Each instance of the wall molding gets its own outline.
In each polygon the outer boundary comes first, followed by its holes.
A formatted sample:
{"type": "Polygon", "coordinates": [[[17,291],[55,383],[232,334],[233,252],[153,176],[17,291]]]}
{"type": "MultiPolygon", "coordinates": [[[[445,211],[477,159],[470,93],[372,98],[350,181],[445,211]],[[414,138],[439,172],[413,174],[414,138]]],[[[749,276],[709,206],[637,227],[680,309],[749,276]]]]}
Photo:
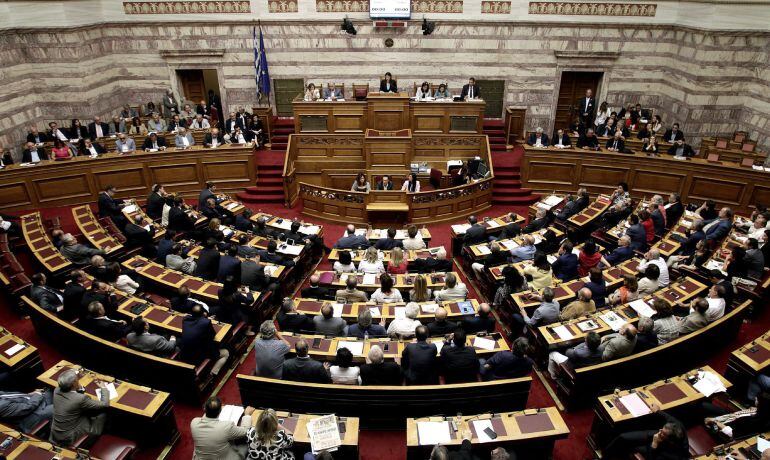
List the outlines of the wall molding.
{"type": "Polygon", "coordinates": [[[361,13],[369,11],[369,0],[316,0],[316,12],[323,13],[336,13],[340,12],[353,13],[361,13]]]}
{"type": "Polygon", "coordinates": [[[510,14],[511,10],[511,1],[505,0],[483,0],[481,3],[481,14],[510,14]]]}
{"type": "Polygon", "coordinates": [[[621,16],[640,17],[654,17],[656,14],[657,4],[625,3],[583,2],[562,2],[538,1],[529,3],[529,14],[548,15],[561,15],[570,16],[574,15],[585,16],[607,16],[616,17],[621,16]]]}
{"type": "Polygon", "coordinates": [[[202,14],[223,13],[228,14],[251,13],[251,8],[249,0],[195,0],[191,1],[173,0],[161,0],[157,1],[129,1],[123,2],[123,9],[125,14],[130,15],[157,14],[202,14]]]}
{"type": "Polygon", "coordinates": [[[454,14],[459,14],[463,13],[463,0],[412,0],[411,3],[412,13],[431,13],[454,14]]]}
{"type": "Polygon", "coordinates": [[[268,0],[268,11],[271,13],[298,13],[298,0],[268,0]]]}

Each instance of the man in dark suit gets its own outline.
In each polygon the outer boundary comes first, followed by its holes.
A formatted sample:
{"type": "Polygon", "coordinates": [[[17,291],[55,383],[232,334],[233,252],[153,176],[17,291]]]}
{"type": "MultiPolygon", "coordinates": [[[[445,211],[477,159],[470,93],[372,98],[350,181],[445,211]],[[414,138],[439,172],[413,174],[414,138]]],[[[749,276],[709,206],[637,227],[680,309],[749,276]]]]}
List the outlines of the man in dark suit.
{"type": "Polygon", "coordinates": [[[167,147],[166,139],[163,136],[159,137],[156,132],[152,132],[144,141],[143,146],[144,151],[155,150],[165,150],[167,147]]]}
{"type": "Polygon", "coordinates": [[[377,190],[393,190],[393,184],[388,175],[383,175],[381,180],[378,182],[377,186],[377,190]]]}
{"type": "Polygon", "coordinates": [[[442,347],[440,363],[441,362],[442,373],[447,384],[472,382],[477,380],[479,368],[479,362],[474,348],[466,346],[467,339],[466,332],[461,328],[457,328],[454,332],[451,344],[447,343],[442,347]]]}
{"type": "Polygon", "coordinates": [[[157,220],[162,218],[164,204],[165,204],[167,195],[162,184],[154,184],[151,189],[151,192],[147,199],[146,206],[146,212],[149,217],[154,220],[157,220]]]}
{"type": "Polygon", "coordinates": [[[579,205],[577,197],[569,194],[566,198],[566,202],[559,213],[556,215],[556,219],[561,222],[565,221],[580,211],[579,205]]]}
{"type": "Polygon", "coordinates": [[[181,351],[179,357],[183,361],[198,366],[204,359],[209,359],[216,360],[212,368],[211,373],[214,377],[218,374],[229,358],[229,351],[225,348],[219,348],[214,340],[215,336],[215,332],[211,320],[204,315],[204,311],[202,306],[198,304],[192,307],[190,314],[183,319],[182,328],[182,332],[177,343],[181,351]]]}
{"type": "Polygon", "coordinates": [[[480,96],[480,91],[479,87],[476,83],[475,78],[471,77],[468,84],[463,85],[461,92],[461,99],[463,100],[479,98],[480,96]]]}
{"type": "Polygon", "coordinates": [[[98,213],[99,217],[109,217],[121,230],[127,225],[127,218],[122,214],[122,209],[127,204],[122,200],[113,198],[117,191],[116,187],[112,185],[107,185],[102,193],[100,193],[98,199],[98,213]]]}
{"type": "Polygon", "coordinates": [[[704,221],[700,219],[696,219],[693,223],[691,228],[686,231],[686,238],[682,238],[675,235],[676,239],[682,243],[681,248],[682,254],[688,256],[694,254],[699,241],[704,240],[706,236],[703,230],[705,225],[704,221]]]}
{"type": "Polygon", "coordinates": [[[437,336],[442,336],[450,334],[456,330],[458,326],[457,323],[447,320],[447,312],[442,306],[436,309],[434,321],[428,323],[427,326],[430,336],[434,337],[437,336]]]}
{"type": "Polygon", "coordinates": [[[585,133],[580,135],[576,144],[577,148],[580,148],[586,150],[599,150],[599,142],[598,138],[594,132],[593,128],[588,128],[585,133]]]}
{"type": "Polygon", "coordinates": [[[297,312],[295,303],[292,299],[287,297],[283,301],[279,312],[276,317],[280,330],[283,331],[297,333],[305,332],[314,330],[314,324],[312,320],[304,314],[297,312]]]}
{"type": "Polygon", "coordinates": [[[389,361],[384,361],[384,356],[383,351],[379,345],[372,345],[368,353],[368,363],[364,364],[360,366],[360,376],[362,385],[401,385],[402,381],[401,369],[395,362],[389,361]]]}
{"type": "Polygon", "coordinates": [[[93,118],[93,122],[88,124],[88,133],[91,140],[95,140],[101,137],[109,136],[110,129],[108,124],[102,122],[99,116],[93,118]]]}
{"type": "Polygon", "coordinates": [[[37,127],[33,125],[29,129],[26,140],[27,142],[31,142],[35,144],[42,144],[50,140],[45,133],[42,133],[38,131],[37,127]]]}
{"type": "Polygon", "coordinates": [[[168,229],[170,229],[179,232],[189,232],[194,230],[195,226],[195,222],[185,211],[182,206],[183,204],[183,199],[179,196],[174,198],[173,203],[169,212],[168,222],[169,221],[168,229]]]}
{"type": "Polygon", "coordinates": [[[63,310],[63,294],[59,291],[46,285],[47,279],[46,274],[40,273],[36,273],[31,277],[32,285],[30,292],[30,297],[36,304],[45,310],[56,314],[63,310]]]}
{"type": "Polygon", "coordinates": [[[437,347],[432,343],[427,343],[428,332],[427,326],[421,325],[415,329],[416,342],[407,344],[402,353],[401,360],[401,366],[408,385],[434,385],[439,383],[437,352],[437,347]]]}
{"type": "Polygon", "coordinates": [[[198,202],[198,208],[202,209],[206,207],[207,201],[210,198],[214,198],[216,201],[216,186],[212,181],[207,181],[204,189],[200,192],[198,202]]]}
{"type": "Polygon", "coordinates": [[[375,248],[379,250],[390,250],[396,247],[402,247],[403,245],[401,241],[395,239],[397,232],[396,228],[391,227],[387,229],[387,238],[380,238],[375,244],[375,248]]]}
{"type": "Polygon", "coordinates": [[[38,147],[35,143],[28,142],[25,148],[22,153],[22,163],[36,163],[45,160],[49,160],[49,157],[45,150],[42,146],[38,147]]]}
{"type": "Polygon", "coordinates": [[[229,276],[231,276],[236,280],[241,280],[241,260],[237,257],[238,251],[238,245],[230,245],[227,249],[226,254],[220,258],[217,276],[217,281],[222,282],[229,276]]]}
{"type": "Polygon", "coordinates": [[[273,290],[278,287],[275,284],[270,282],[270,277],[265,274],[264,267],[260,262],[260,258],[258,254],[252,256],[241,262],[241,284],[254,291],[273,290]]]}
{"type": "Polygon", "coordinates": [[[609,254],[602,257],[601,264],[605,267],[613,267],[633,257],[635,252],[630,248],[631,238],[627,235],[622,235],[618,241],[618,247],[609,254]]]}
{"type": "Polygon", "coordinates": [[[297,245],[303,244],[309,242],[308,236],[300,233],[299,230],[301,227],[301,223],[298,221],[292,221],[289,231],[285,233],[281,241],[286,241],[291,240],[297,245]]]}
{"type": "Polygon", "coordinates": [[[733,213],[731,208],[723,207],[719,212],[717,219],[706,222],[704,227],[705,239],[707,242],[712,241],[719,241],[727,235],[732,227],[732,221],[733,213]]]}
{"type": "Polygon", "coordinates": [[[477,218],[474,214],[468,217],[468,222],[471,226],[467,229],[463,238],[463,243],[465,246],[469,246],[481,243],[487,241],[486,228],[478,223],[477,218]]]}
{"type": "Polygon", "coordinates": [[[117,310],[118,305],[117,300],[114,294],[114,288],[108,283],[101,281],[94,281],[91,285],[90,290],[86,291],[83,296],[81,302],[81,308],[84,313],[88,314],[88,307],[91,303],[98,302],[104,309],[107,314],[114,314],[117,310]]]}
{"type": "Polygon", "coordinates": [[[211,131],[204,136],[204,147],[215,147],[220,146],[224,144],[224,138],[219,131],[218,128],[211,128],[211,131]]]}
{"type": "Polygon", "coordinates": [[[663,138],[664,142],[669,142],[673,144],[675,143],[679,143],[684,141],[684,136],[683,132],[679,128],[679,123],[674,123],[671,128],[666,131],[663,138]]]}
{"type": "Polygon", "coordinates": [[[200,303],[190,298],[190,289],[186,286],[182,286],[177,290],[177,295],[171,298],[170,301],[171,308],[176,311],[187,314],[190,313],[195,305],[200,305],[200,303]]]}
{"type": "Polygon", "coordinates": [[[85,331],[108,341],[115,342],[125,337],[129,330],[127,323],[123,320],[114,320],[106,316],[104,307],[99,301],[95,301],[88,304],[88,316],[79,323],[79,327],[85,331]]]}
{"type": "Polygon", "coordinates": [[[462,328],[469,334],[475,334],[481,332],[485,332],[489,333],[494,332],[496,324],[495,318],[491,313],[491,306],[487,303],[483,303],[479,305],[478,315],[463,321],[462,328]]]}
{"type": "Polygon", "coordinates": [[[82,308],[81,303],[86,291],[84,284],[86,280],[85,273],[80,269],[70,272],[69,277],[69,282],[65,287],[63,294],[63,310],[60,315],[64,319],[71,320],[85,316],[85,309],[82,308]]]}
{"type": "Polygon", "coordinates": [[[675,225],[684,213],[684,208],[681,200],[680,193],[672,192],[669,196],[668,200],[668,204],[666,206],[666,222],[668,227],[670,228],[675,225]]]}
{"type": "Polygon", "coordinates": [[[289,258],[287,258],[277,253],[277,244],[274,240],[268,241],[267,249],[263,251],[259,252],[260,257],[264,262],[278,265],[282,265],[288,267],[292,267],[295,265],[295,261],[289,258]]]}
{"type": "Polygon", "coordinates": [[[252,213],[250,209],[245,209],[242,213],[238,214],[235,218],[234,225],[235,229],[242,232],[253,232],[254,228],[254,224],[250,220],[252,213]]]}
{"type": "Polygon", "coordinates": [[[587,89],[584,97],[577,101],[578,113],[580,120],[584,126],[593,126],[593,122],[595,113],[595,100],[593,96],[592,89],[587,89]]]}
{"type": "Polygon", "coordinates": [[[100,144],[90,139],[83,139],[83,145],[80,152],[84,155],[96,156],[101,155],[107,153],[107,150],[100,144]]]}
{"type": "Polygon", "coordinates": [[[578,256],[573,253],[573,245],[569,240],[565,240],[560,247],[557,259],[552,264],[552,269],[557,278],[563,281],[570,280],[578,277],[578,256]]]}
{"type": "Polygon", "coordinates": [[[635,214],[631,214],[628,218],[629,227],[626,230],[625,235],[630,238],[630,246],[633,251],[641,251],[645,249],[647,245],[646,235],[646,231],[640,222],[639,217],[635,214]]]}
{"type": "Polygon", "coordinates": [[[569,148],[572,146],[570,137],[561,129],[559,129],[556,135],[552,141],[552,145],[559,148],[569,148]]]}
{"type": "Polygon", "coordinates": [[[368,248],[370,244],[369,240],[363,235],[356,235],[356,229],[354,225],[351,224],[347,226],[346,234],[335,243],[334,248],[341,249],[359,249],[368,248]]]}
{"type": "Polygon", "coordinates": [[[139,214],[133,215],[133,221],[128,223],[124,229],[124,233],[126,237],[126,246],[129,248],[142,248],[142,253],[151,258],[155,256],[156,250],[153,239],[155,234],[155,229],[154,225],[149,225],[147,229],[143,224],[143,217],[139,214]]]}
{"type": "Polygon", "coordinates": [[[425,258],[419,258],[413,261],[410,265],[410,270],[416,271],[420,273],[448,272],[452,270],[452,261],[447,259],[446,251],[441,247],[437,252],[429,252],[429,257],[425,258]]]}
{"type": "Polygon", "coordinates": [[[547,227],[549,223],[548,215],[548,211],[541,208],[538,208],[536,212],[535,218],[533,219],[522,229],[522,233],[526,234],[535,232],[547,227]]]}
{"type": "Polygon", "coordinates": [[[232,220],[223,207],[216,203],[215,198],[211,197],[206,201],[205,206],[200,209],[201,213],[208,219],[219,219],[221,223],[227,225],[232,220]]]}
{"type": "Polygon", "coordinates": [[[199,253],[196,267],[194,275],[207,280],[215,280],[217,277],[221,255],[219,251],[216,247],[216,242],[213,238],[209,238],[204,244],[204,248],[199,253]]]}
{"type": "Polygon", "coordinates": [[[539,126],[534,133],[530,134],[527,144],[531,146],[535,146],[538,145],[544,147],[549,147],[549,140],[547,135],[543,133],[543,129],[539,126]]]}
{"type": "Polygon", "coordinates": [[[236,112],[230,112],[229,117],[224,124],[224,129],[227,134],[232,134],[236,127],[242,128],[240,129],[245,131],[245,127],[243,123],[243,119],[236,116],[236,112]]]}
{"type": "Polygon", "coordinates": [[[329,299],[333,298],[333,292],[330,292],[330,290],[324,287],[319,286],[320,277],[316,274],[312,274],[309,280],[309,287],[305,288],[301,291],[302,298],[323,299],[329,299]]]}
{"type": "Polygon", "coordinates": [[[308,344],[302,339],[295,344],[296,357],[286,360],[283,365],[282,379],[286,380],[311,383],[331,383],[331,378],[327,369],[328,363],[323,364],[314,360],[308,356],[308,344]]]}
{"type": "Polygon", "coordinates": [[[624,141],[622,137],[622,132],[619,130],[615,132],[614,137],[608,140],[605,147],[608,151],[620,153],[624,153],[625,149],[625,145],[624,141]]]}

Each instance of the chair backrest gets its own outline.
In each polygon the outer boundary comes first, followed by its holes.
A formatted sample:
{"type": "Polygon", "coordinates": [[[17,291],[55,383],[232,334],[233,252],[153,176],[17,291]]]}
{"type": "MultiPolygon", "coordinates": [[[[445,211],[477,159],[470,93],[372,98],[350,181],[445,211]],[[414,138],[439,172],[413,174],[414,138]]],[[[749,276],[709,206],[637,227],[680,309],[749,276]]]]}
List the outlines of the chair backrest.
{"type": "Polygon", "coordinates": [[[752,158],[743,158],[741,162],[741,166],[746,167],[753,167],[754,165],[754,159],[752,158]]]}
{"type": "Polygon", "coordinates": [[[715,142],[715,147],[720,149],[724,149],[728,148],[728,144],[729,140],[725,138],[717,138],[715,142]]]}
{"type": "Polygon", "coordinates": [[[737,143],[741,143],[748,137],[748,133],[745,131],[735,131],[733,135],[733,141],[737,143]]]}
{"type": "Polygon", "coordinates": [[[339,90],[341,94],[343,97],[344,99],[345,93],[345,84],[343,83],[337,83],[333,86],[335,86],[335,89],[339,90]]]}
{"type": "Polygon", "coordinates": [[[741,151],[744,152],[751,153],[755,151],[756,146],[756,142],[754,141],[744,141],[741,146],[741,151]]]}
{"type": "Polygon", "coordinates": [[[354,98],[358,99],[362,99],[367,97],[369,90],[369,85],[367,84],[352,84],[353,90],[354,95],[353,93],[354,98]]]}

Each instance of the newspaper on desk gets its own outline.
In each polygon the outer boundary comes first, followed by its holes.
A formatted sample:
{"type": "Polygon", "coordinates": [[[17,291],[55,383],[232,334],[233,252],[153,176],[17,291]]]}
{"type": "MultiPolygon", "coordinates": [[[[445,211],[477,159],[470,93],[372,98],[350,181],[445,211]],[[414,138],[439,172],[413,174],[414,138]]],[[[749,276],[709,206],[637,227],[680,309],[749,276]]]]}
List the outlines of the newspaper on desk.
{"type": "Polygon", "coordinates": [[[653,309],[642,299],[638,299],[627,304],[636,311],[639,316],[645,316],[651,318],[657,312],[653,309]]]}
{"type": "MultiPolygon", "coordinates": [[[[106,383],[105,388],[108,393],[108,399],[111,400],[118,398],[118,394],[114,384],[113,382],[108,382],[110,383],[106,383]]],[[[101,399],[101,394],[102,390],[101,388],[97,388],[96,390],[96,394],[97,398],[101,399]]]]}
{"type": "Polygon", "coordinates": [[[627,322],[619,316],[613,311],[608,311],[599,315],[599,316],[613,331],[618,332],[623,325],[627,322]]]}
{"type": "Polygon", "coordinates": [[[307,429],[311,444],[311,450],[313,454],[317,454],[322,451],[335,451],[342,444],[336,415],[330,414],[310,420],[307,424],[307,429]]]}
{"type": "Polygon", "coordinates": [[[241,417],[244,412],[244,408],[242,406],[234,405],[224,405],[218,417],[218,420],[223,421],[229,421],[236,425],[238,424],[241,417]]]}
{"type": "Polygon", "coordinates": [[[417,422],[418,439],[419,445],[430,445],[445,444],[451,442],[451,437],[449,423],[445,421],[436,422],[426,421],[417,422]]]}
{"type": "Polygon", "coordinates": [[[478,337],[478,336],[474,338],[473,345],[474,347],[490,351],[494,350],[497,344],[495,340],[483,337],[478,337]]]}
{"type": "Polygon", "coordinates": [[[706,397],[710,397],[714,393],[726,392],[726,389],[719,377],[712,372],[704,371],[698,371],[698,378],[697,382],[693,384],[693,387],[706,397]]]}
{"type": "Polygon", "coordinates": [[[452,230],[457,234],[463,234],[472,226],[469,224],[456,224],[451,226],[452,230]]]}
{"type": "Polygon", "coordinates": [[[637,393],[630,393],[620,397],[620,401],[628,410],[633,417],[637,417],[645,415],[650,413],[651,411],[649,407],[640,397],[637,393]]]}
{"type": "Polygon", "coordinates": [[[137,211],[138,209],[138,207],[136,205],[132,204],[131,205],[125,206],[122,210],[126,213],[133,213],[137,211]]]}
{"type": "Polygon", "coordinates": [[[477,248],[478,252],[482,255],[486,255],[491,254],[491,251],[487,245],[479,245],[481,246],[477,246],[477,248]]]}
{"type": "Polygon", "coordinates": [[[308,225],[300,227],[299,232],[299,233],[307,235],[314,235],[318,233],[320,229],[320,227],[316,225],[308,225]]]}
{"type": "Polygon", "coordinates": [[[542,201],[544,203],[549,206],[549,208],[554,206],[558,204],[562,201],[562,198],[558,196],[554,195],[550,195],[542,201]]]}
{"type": "Polygon", "coordinates": [[[353,356],[362,356],[364,348],[364,341],[342,341],[342,340],[338,342],[337,349],[346,348],[351,352],[353,356]]]}

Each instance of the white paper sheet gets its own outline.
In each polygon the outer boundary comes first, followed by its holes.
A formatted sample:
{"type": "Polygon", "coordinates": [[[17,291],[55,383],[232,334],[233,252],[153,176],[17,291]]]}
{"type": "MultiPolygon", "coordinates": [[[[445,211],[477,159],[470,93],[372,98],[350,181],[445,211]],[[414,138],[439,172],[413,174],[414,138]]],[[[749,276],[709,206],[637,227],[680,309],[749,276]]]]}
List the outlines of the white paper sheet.
{"type": "Polygon", "coordinates": [[[633,417],[637,417],[651,413],[650,409],[639,396],[637,393],[630,393],[619,398],[621,403],[627,408],[633,417]]]}
{"type": "Polygon", "coordinates": [[[543,200],[544,203],[552,207],[560,203],[563,199],[558,196],[554,195],[549,196],[543,200]]]}
{"type": "Polygon", "coordinates": [[[20,351],[26,348],[26,345],[22,344],[17,344],[12,347],[6,350],[5,353],[9,357],[14,355],[20,351]]]}
{"type": "Polygon", "coordinates": [[[314,235],[318,233],[319,229],[319,227],[315,225],[309,225],[307,226],[303,226],[299,229],[299,233],[305,234],[308,235],[314,235]]]}
{"type": "Polygon", "coordinates": [[[585,332],[597,329],[599,328],[599,325],[593,320],[587,320],[577,324],[578,328],[582,331],[585,332]]]}
{"type": "Polygon", "coordinates": [[[444,444],[451,441],[450,427],[449,422],[443,421],[439,422],[417,422],[418,440],[420,445],[429,445],[444,444]]]}
{"type": "Polygon", "coordinates": [[[339,341],[338,344],[337,349],[346,348],[355,356],[359,356],[363,355],[364,343],[363,341],[339,341]]]}
{"type": "Polygon", "coordinates": [[[394,309],[394,313],[395,319],[401,319],[406,318],[405,312],[407,307],[403,306],[405,307],[395,307],[394,309]]]}
{"type": "Polygon", "coordinates": [[[482,255],[487,255],[491,253],[491,251],[487,245],[479,245],[481,246],[477,246],[477,248],[478,252],[482,255]]]}
{"type": "Polygon", "coordinates": [[[290,255],[295,256],[299,255],[304,247],[305,246],[299,245],[288,245],[281,247],[280,251],[279,252],[290,255]]]}
{"type": "Polygon", "coordinates": [[[484,430],[488,428],[493,431],[494,431],[491,420],[488,419],[484,420],[476,420],[472,421],[478,440],[478,442],[485,443],[494,441],[484,430]]]}
{"type": "Polygon", "coordinates": [[[571,252],[575,255],[578,256],[580,255],[581,249],[579,248],[573,248],[571,252]]]}
{"type": "Polygon", "coordinates": [[[377,275],[372,273],[368,273],[363,276],[363,279],[362,284],[365,285],[372,285],[376,284],[377,280],[377,275]]]}
{"type": "Polygon", "coordinates": [[[239,421],[241,416],[244,412],[244,408],[242,406],[234,405],[224,405],[218,417],[218,420],[223,421],[229,421],[237,425],[239,421]]]}
{"type": "Polygon", "coordinates": [[[437,355],[440,355],[442,349],[444,345],[443,339],[439,340],[432,342],[436,347],[437,349],[437,355]]]}
{"type": "Polygon", "coordinates": [[[498,221],[494,220],[487,221],[488,228],[496,228],[501,226],[501,225],[498,221]]]}
{"type": "Polygon", "coordinates": [[[638,299],[627,304],[632,308],[641,316],[652,317],[656,312],[642,299],[638,299]]]}
{"type": "Polygon", "coordinates": [[[381,316],[380,308],[375,306],[373,307],[369,307],[369,309],[370,313],[373,318],[380,318],[381,316]]]}
{"type": "Polygon", "coordinates": [[[710,397],[712,394],[726,391],[726,389],[719,378],[713,373],[707,371],[703,371],[698,373],[699,380],[692,386],[706,397],[710,397]]]}
{"type": "Polygon", "coordinates": [[[435,313],[438,307],[438,304],[434,303],[430,303],[428,304],[422,304],[421,306],[421,310],[425,313],[435,313]]]}
{"type": "Polygon", "coordinates": [[[310,420],[307,424],[307,429],[311,442],[311,451],[315,454],[323,450],[332,451],[336,450],[341,444],[341,440],[337,418],[335,415],[331,414],[310,420]]]}
{"type": "Polygon", "coordinates": [[[760,436],[758,436],[757,439],[757,450],[763,454],[765,450],[770,449],[770,441],[767,440],[760,436]]]}
{"type": "Polygon", "coordinates": [[[495,349],[496,343],[494,340],[483,337],[475,337],[473,343],[474,347],[490,351],[495,349]]]}
{"type": "Polygon", "coordinates": [[[339,303],[334,303],[332,304],[333,312],[333,317],[342,317],[343,308],[343,304],[339,303]]]}
{"type": "Polygon", "coordinates": [[[562,340],[566,340],[570,339],[574,337],[573,335],[566,326],[562,325],[553,328],[554,333],[562,340]]]}
{"type": "Polygon", "coordinates": [[[519,244],[513,240],[502,240],[504,241],[499,241],[499,245],[500,244],[507,250],[511,250],[516,248],[519,247],[519,244]]]}
{"type": "MultiPolygon", "coordinates": [[[[112,382],[106,384],[106,388],[108,392],[109,397],[110,401],[118,397],[118,394],[114,385],[112,382]]],[[[99,399],[101,399],[101,389],[97,388],[96,390],[96,394],[99,399]]]]}
{"type": "Polygon", "coordinates": [[[288,219],[283,219],[282,222],[278,223],[277,221],[274,223],[272,225],[281,229],[285,230],[289,230],[291,227],[292,221],[288,219]]]}
{"type": "Polygon", "coordinates": [[[547,260],[549,264],[553,264],[557,259],[558,258],[554,255],[550,254],[546,256],[547,260]]]}
{"type": "Polygon", "coordinates": [[[231,211],[237,208],[240,204],[236,202],[231,202],[226,205],[226,209],[231,210],[231,211]]]}
{"type": "Polygon", "coordinates": [[[123,209],[123,211],[130,214],[131,213],[133,213],[137,211],[137,206],[132,204],[132,205],[125,206],[123,209]]]}

